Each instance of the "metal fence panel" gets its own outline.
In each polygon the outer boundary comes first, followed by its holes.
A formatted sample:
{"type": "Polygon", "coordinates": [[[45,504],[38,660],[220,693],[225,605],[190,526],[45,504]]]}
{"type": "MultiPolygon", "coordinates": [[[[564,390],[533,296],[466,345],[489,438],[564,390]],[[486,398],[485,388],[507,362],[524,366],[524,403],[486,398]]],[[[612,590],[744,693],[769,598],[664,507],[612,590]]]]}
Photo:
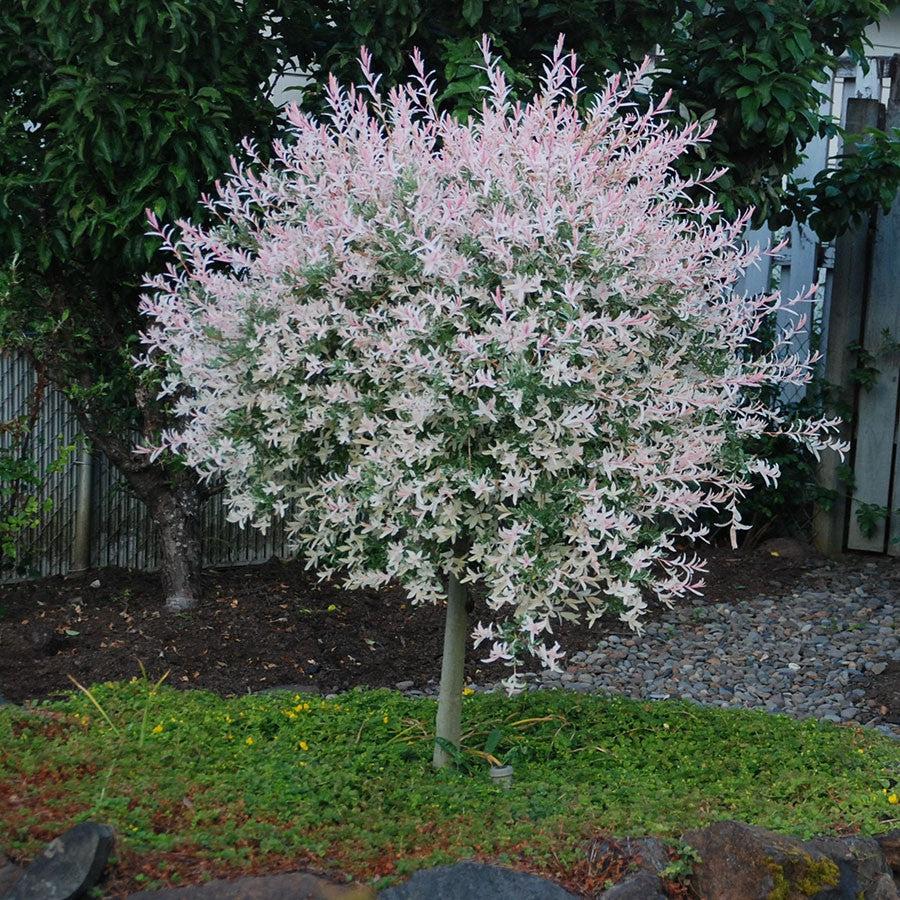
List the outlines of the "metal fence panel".
{"type": "MultiPolygon", "coordinates": [[[[37,499],[52,501],[36,529],[23,537],[20,549],[29,562],[28,575],[39,576],[66,574],[74,570],[73,548],[75,541],[78,466],[74,452],[63,467],[54,466],[64,448],[76,446],[81,439],[77,421],[63,394],[49,386],[42,394],[31,438],[30,456],[35,460],[41,483],[37,499]]],[[[145,505],[135,497],[118,471],[101,453],[95,453],[92,462],[89,566],[94,567],[117,567],[153,571],[159,566],[158,538],[145,505]]],[[[226,520],[222,495],[216,495],[204,505],[201,537],[203,565],[210,566],[238,565],[264,561],[273,557],[286,558],[290,552],[279,522],[265,535],[253,528],[244,529],[226,520]]],[[[38,383],[36,373],[24,356],[0,352],[0,424],[28,414],[38,383]]],[[[0,448],[10,448],[13,439],[11,433],[0,430],[0,448]]]]}

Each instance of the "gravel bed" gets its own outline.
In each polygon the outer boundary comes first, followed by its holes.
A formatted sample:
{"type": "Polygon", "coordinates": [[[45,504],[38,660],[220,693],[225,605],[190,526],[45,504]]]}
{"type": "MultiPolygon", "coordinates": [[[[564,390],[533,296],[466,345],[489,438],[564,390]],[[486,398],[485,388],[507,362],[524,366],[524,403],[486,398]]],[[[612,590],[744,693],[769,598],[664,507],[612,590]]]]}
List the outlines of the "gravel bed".
{"type": "MultiPolygon", "coordinates": [[[[804,570],[794,591],[774,598],[762,595],[748,601],[709,603],[701,598],[674,608],[646,626],[642,638],[630,633],[600,635],[596,650],[573,653],[564,672],[530,676],[531,687],[560,688],[583,692],[612,692],[640,699],[686,699],[707,705],[734,708],[757,708],[802,718],[810,716],[837,723],[857,722],[900,738],[900,726],[885,719],[891,712],[867,696],[866,681],[884,672],[890,662],[900,660],[896,613],[900,596],[900,564],[884,559],[874,562],[857,561],[825,562],[804,570]]],[[[424,691],[409,690],[416,695],[433,693],[433,687],[424,691]]]]}
{"type": "Polygon", "coordinates": [[[600,638],[596,651],[573,654],[564,673],[542,675],[541,684],[585,691],[604,690],[644,699],[686,699],[722,707],[755,708],[836,722],[858,722],[900,737],[900,727],[884,720],[881,709],[867,701],[864,683],[869,676],[882,674],[890,661],[900,660],[897,620],[898,592],[898,565],[882,562],[853,565],[827,563],[806,572],[793,593],[774,599],[763,596],[739,604],[725,603],[706,604],[702,600],[667,611],[659,621],[648,624],[642,637],[614,633],[600,638]]]}

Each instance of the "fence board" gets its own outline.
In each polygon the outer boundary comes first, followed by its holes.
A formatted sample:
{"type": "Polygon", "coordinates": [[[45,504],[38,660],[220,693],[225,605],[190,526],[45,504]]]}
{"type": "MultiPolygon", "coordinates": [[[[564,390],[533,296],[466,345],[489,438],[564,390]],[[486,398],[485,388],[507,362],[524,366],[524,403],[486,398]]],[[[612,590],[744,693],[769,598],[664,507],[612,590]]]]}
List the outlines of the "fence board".
{"type": "MultiPolygon", "coordinates": [[[[892,479],[897,422],[898,384],[900,380],[900,359],[896,353],[878,353],[887,337],[896,339],[900,334],[900,205],[896,203],[888,213],[878,212],[870,266],[869,291],[865,313],[863,347],[871,353],[877,354],[876,366],[881,371],[872,387],[859,391],[854,462],[854,487],[847,545],[849,549],[885,552],[888,548],[890,531],[897,526],[892,517],[878,522],[871,533],[860,526],[857,515],[862,503],[891,508],[892,504],[892,479]]],[[[900,97],[895,79],[886,116],[887,128],[900,126],[900,97]]]]}
{"type": "MultiPolygon", "coordinates": [[[[849,411],[854,407],[850,373],[857,362],[848,348],[851,343],[859,340],[862,332],[862,314],[866,288],[869,230],[866,222],[849,230],[836,240],[834,265],[829,296],[827,342],[825,346],[824,379],[838,391],[836,399],[849,411]]],[[[840,460],[835,452],[825,451],[819,470],[819,480],[822,487],[833,492],[835,499],[829,508],[817,507],[814,519],[814,536],[817,547],[824,553],[840,553],[844,548],[845,529],[848,515],[847,487],[838,476],[840,460]]],[[[878,124],[881,111],[881,104],[876,100],[853,98],[848,101],[845,122],[848,131],[859,132],[878,124]]],[[[842,438],[849,440],[852,435],[850,426],[846,424],[842,428],[842,438]]]]}

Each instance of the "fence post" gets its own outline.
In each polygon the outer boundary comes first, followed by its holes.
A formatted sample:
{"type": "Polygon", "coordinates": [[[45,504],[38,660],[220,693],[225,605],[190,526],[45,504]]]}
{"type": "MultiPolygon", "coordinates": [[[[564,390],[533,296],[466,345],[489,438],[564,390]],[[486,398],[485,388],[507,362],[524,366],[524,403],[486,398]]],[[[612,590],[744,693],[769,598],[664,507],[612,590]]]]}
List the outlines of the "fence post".
{"type": "Polygon", "coordinates": [[[79,441],[76,462],[75,509],[72,557],[72,571],[80,571],[90,568],[91,561],[92,517],[91,513],[93,477],[93,458],[86,438],[83,434],[79,441]]]}
{"type": "MultiPolygon", "coordinates": [[[[855,392],[850,373],[857,362],[848,348],[851,343],[860,340],[865,303],[871,218],[850,229],[836,239],[835,258],[827,326],[827,341],[825,351],[824,379],[833,391],[833,402],[849,415],[854,406],[855,392]]],[[[819,469],[819,485],[833,494],[834,499],[829,508],[819,504],[815,511],[813,525],[814,543],[821,552],[832,556],[843,552],[849,509],[846,484],[838,477],[841,462],[835,451],[825,450],[819,469]]],[[[878,99],[850,98],[848,102],[845,127],[849,133],[860,133],[869,128],[878,126],[882,107],[878,99]]],[[[844,421],[841,430],[841,438],[848,441],[852,438],[852,421],[844,421]]],[[[843,152],[852,153],[855,147],[846,145],[843,152]]]]}

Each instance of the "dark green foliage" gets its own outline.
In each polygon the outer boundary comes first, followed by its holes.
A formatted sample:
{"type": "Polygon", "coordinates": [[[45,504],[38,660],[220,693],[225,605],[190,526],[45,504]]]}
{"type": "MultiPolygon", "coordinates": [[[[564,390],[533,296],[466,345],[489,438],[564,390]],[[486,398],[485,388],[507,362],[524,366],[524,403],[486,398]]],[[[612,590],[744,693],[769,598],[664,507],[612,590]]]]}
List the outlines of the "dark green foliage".
{"type": "Polygon", "coordinates": [[[812,184],[789,185],[789,205],[802,218],[808,217],[811,225],[823,239],[830,239],[865,220],[869,214],[879,207],[886,212],[891,206],[900,187],[900,129],[893,128],[889,133],[873,128],[856,137],[853,154],[842,154],[836,168],[823,170],[816,175],[812,184]]]}
{"type": "MultiPolygon", "coordinates": [[[[760,455],[779,467],[781,474],[777,487],[766,486],[758,477],[754,479],[754,488],[740,504],[742,518],[750,528],[741,542],[746,546],[753,546],[766,537],[783,536],[805,539],[810,534],[815,504],[829,505],[830,499],[818,482],[818,463],[812,453],[784,436],[756,438],[746,443],[746,450],[755,456],[760,455]]],[[[810,399],[782,406],[789,415],[801,417],[821,410],[821,405],[810,399]]]]}
{"type": "Polygon", "coordinates": [[[243,136],[254,136],[266,147],[272,136],[276,110],[268,96],[270,77],[288,64],[287,40],[275,18],[288,12],[301,32],[304,5],[286,0],[193,0],[189,3],[169,0],[7,0],[0,12],[0,267],[15,263],[15,275],[0,297],[0,339],[5,347],[17,346],[51,367],[50,374],[78,403],[135,426],[135,380],[130,362],[138,329],[137,300],[144,271],[152,264],[156,242],[145,237],[147,208],[170,219],[195,214],[197,198],[225,171],[243,136]]]}

